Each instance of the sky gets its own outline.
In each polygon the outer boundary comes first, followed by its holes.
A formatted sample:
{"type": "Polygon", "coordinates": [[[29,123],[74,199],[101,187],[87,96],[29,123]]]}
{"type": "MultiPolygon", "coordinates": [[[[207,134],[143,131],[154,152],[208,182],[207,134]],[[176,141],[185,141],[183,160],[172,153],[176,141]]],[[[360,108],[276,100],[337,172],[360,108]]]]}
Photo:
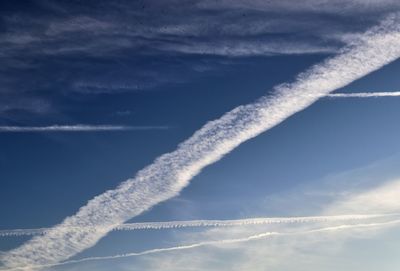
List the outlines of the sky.
{"type": "Polygon", "coordinates": [[[398,73],[400,66],[400,2],[393,0],[345,0],[266,1],[252,0],[154,1],[58,1],[36,0],[0,2],[0,270],[219,270],[331,271],[336,270],[398,270],[400,251],[397,244],[400,240],[400,138],[400,94],[398,73]]]}

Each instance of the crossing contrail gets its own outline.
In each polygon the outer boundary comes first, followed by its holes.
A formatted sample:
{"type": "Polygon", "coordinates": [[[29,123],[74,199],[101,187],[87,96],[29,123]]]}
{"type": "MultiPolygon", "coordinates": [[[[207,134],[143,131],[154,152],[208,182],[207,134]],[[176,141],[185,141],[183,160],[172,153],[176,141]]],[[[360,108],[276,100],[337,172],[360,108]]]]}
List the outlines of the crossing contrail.
{"type": "Polygon", "coordinates": [[[370,92],[350,93],[335,93],[327,95],[327,97],[334,98],[368,98],[387,97],[400,97],[400,91],[395,91],[393,92],[370,92]]]}
{"type": "MultiPolygon", "coordinates": [[[[349,215],[311,216],[295,217],[264,217],[229,220],[201,220],[179,221],[155,222],[126,223],[118,226],[113,229],[115,231],[151,230],[172,229],[192,227],[228,227],[254,225],[280,224],[324,222],[347,221],[364,220],[376,218],[382,218],[387,217],[400,216],[400,214],[372,214],[368,215],[358,214],[351,214],[349,215]]],[[[20,229],[0,230],[0,237],[17,236],[29,236],[46,234],[52,228],[39,228],[35,229],[20,229]]]]}
{"type": "Polygon", "coordinates": [[[157,204],[178,195],[194,176],[200,173],[203,168],[219,160],[244,142],[272,128],[294,114],[308,107],[322,97],[396,60],[400,55],[400,16],[397,14],[390,16],[379,25],[367,31],[335,56],[330,58],[300,74],[294,82],[277,86],[273,89],[272,93],[251,104],[239,106],[216,120],[209,122],[185,141],[174,151],[160,156],[153,163],[137,173],[135,177],[120,184],[116,189],[108,191],[92,199],[74,215],[66,218],[63,222],[55,226],[43,235],[34,237],[21,246],[11,250],[0,258],[6,268],[15,268],[36,265],[47,265],[63,261],[94,245],[109,232],[126,221],[142,213],[157,204]]]}
{"type": "Polygon", "coordinates": [[[8,133],[39,132],[90,132],[113,131],[121,131],[138,130],[136,131],[143,130],[153,130],[168,129],[168,126],[135,126],[113,125],[94,125],[78,124],[76,125],[62,125],[40,126],[0,126],[0,133],[8,133]]]}
{"type": "Polygon", "coordinates": [[[276,232],[275,231],[269,232],[265,232],[241,238],[206,241],[205,241],[192,244],[163,248],[152,249],[140,252],[135,252],[108,256],[90,257],[67,261],[59,263],[42,265],[38,265],[21,268],[12,268],[0,269],[2,271],[29,270],[74,264],[93,261],[100,261],[132,257],[168,252],[192,249],[205,246],[211,246],[246,242],[270,238],[272,237],[287,236],[306,235],[318,233],[324,233],[340,231],[352,229],[359,229],[378,228],[400,225],[400,219],[395,220],[392,220],[383,222],[369,223],[349,224],[345,224],[300,231],[276,232]]]}

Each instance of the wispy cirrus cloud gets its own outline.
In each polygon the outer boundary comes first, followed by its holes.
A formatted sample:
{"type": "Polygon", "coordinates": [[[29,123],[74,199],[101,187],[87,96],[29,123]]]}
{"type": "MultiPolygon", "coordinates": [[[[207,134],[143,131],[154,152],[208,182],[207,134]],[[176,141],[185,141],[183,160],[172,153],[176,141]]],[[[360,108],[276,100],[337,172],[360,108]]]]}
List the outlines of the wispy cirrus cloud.
{"type": "Polygon", "coordinates": [[[3,98],[0,102],[0,115],[7,114],[11,114],[12,112],[21,111],[38,114],[42,114],[47,113],[53,109],[50,103],[44,99],[40,98],[32,97],[16,97],[15,95],[11,95],[7,94],[2,94],[3,98]]]}
{"type": "MultiPolygon", "coordinates": [[[[267,57],[279,55],[334,54],[345,44],[351,43],[357,33],[374,24],[389,12],[400,10],[400,5],[395,0],[375,1],[325,1],[309,0],[298,4],[291,1],[187,1],[183,4],[175,0],[161,1],[150,0],[145,2],[121,0],[117,3],[109,2],[96,5],[88,1],[84,5],[73,2],[50,3],[46,1],[38,1],[29,6],[30,10],[19,8],[0,12],[4,30],[0,35],[0,55],[2,62],[0,77],[6,78],[1,87],[12,92],[16,103],[21,103],[32,93],[57,110],[58,102],[69,96],[84,95],[84,96],[146,91],[171,84],[177,84],[201,77],[201,73],[211,74],[215,70],[226,71],[226,64],[220,64],[228,59],[234,65],[252,57],[267,57]],[[332,16],[319,16],[327,12],[332,16]],[[45,92],[53,94],[45,96],[45,92]]],[[[3,107],[0,101],[0,114],[14,114],[15,110],[36,114],[49,113],[43,106],[34,103],[24,106],[10,103],[3,107]]],[[[7,99],[7,95],[0,90],[0,100],[7,99]]]]}
{"type": "Polygon", "coordinates": [[[341,198],[341,201],[327,209],[325,212],[327,214],[339,211],[341,213],[351,212],[352,210],[356,210],[365,213],[379,211],[391,212],[393,211],[400,210],[400,203],[398,200],[400,192],[400,180],[395,180],[384,181],[384,184],[380,185],[367,189],[361,192],[354,192],[341,198]]]}
{"type": "Polygon", "coordinates": [[[238,62],[243,57],[302,54],[334,54],[356,33],[375,23],[386,14],[400,9],[400,5],[395,1],[348,1],[338,0],[326,2],[310,0],[295,5],[292,1],[185,1],[185,4],[171,0],[161,2],[152,0],[145,3],[128,1],[108,2],[98,6],[88,2],[84,5],[71,2],[58,3],[38,2],[29,8],[40,10],[41,15],[21,9],[0,13],[5,29],[0,35],[0,55],[2,59],[0,70],[9,80],[7,87],[18,93],[31,92],[40,89],[53,90],[62,88],[62,93],[79,92],[86,94],[117,93],[149,89],[166,83],[184,80],[183,71],[189,78],[197,74],[196,66],[207,58],[209,67],[218,67],[219,58],[233,58],[238,62]],[[115,60],[124,60],[131,69],[126,73],[115,60]],[[318,12],[329,12],[335,16],[319,16],[318,12]],[[356,13],[366,16],[351,16],[356,13]],[[94,60],[85,62],[81,59],[94,60]],[[51,74],[44,72],[51,69],[51,74]]]}
{"type": "Polygon", "coordinates": [[[275,1],[249,0],[250,1],[242,0],[232,0],[234,1],[222,0],[218,1],[206,0],[197,4],[200,6],[206,8],[218,9],[223,8],[240,8],[247,9],[264,10],[293,11],[301,12],[308,11],[321,11],[334,14],[339,12],[342,13],[353,13],[373,12],[389,10],[400,6],[396,0],[367,0],[369,1],[357,0],[350,1],[342,0],[321,1],[317,0],[306,0],[299,3],[292,3],[294,2],[289,0],[275,1]]]}
{"type": "Polygon", "coordinates": [[[6,268],[21,268],[36,265],[49,265],[62,261],[94,245],[111,230],[131,218],[147,210],[156,204],[178,195],[181,190],[188,185],[190,180],[205,167],[217,161],[244,142],[275,126],[294,114],[304,109],[313,103],[336,89],[340,88],[397,59],[400,55],[400,40],[399,15],[391,15],[378,26],[371,29],[349,47],[342,50],[335,56],[299,75],[294,83],[276,86],[272,95],[261,98],[255,103],[237,107],[220,118],[207,124],[195,133],[191,138],[180,144],[176,151],[162,155],[151,165],[138,172],[134,178],[124,182],[114,190],[110,190],[92,199],[73,216],[68,217],[60,224],[54,227],[44,235],[35,237],[20,247],[7,252],[1,259],[6,268]],[[67,230],[81,227],[79,231],[67,230]]]}

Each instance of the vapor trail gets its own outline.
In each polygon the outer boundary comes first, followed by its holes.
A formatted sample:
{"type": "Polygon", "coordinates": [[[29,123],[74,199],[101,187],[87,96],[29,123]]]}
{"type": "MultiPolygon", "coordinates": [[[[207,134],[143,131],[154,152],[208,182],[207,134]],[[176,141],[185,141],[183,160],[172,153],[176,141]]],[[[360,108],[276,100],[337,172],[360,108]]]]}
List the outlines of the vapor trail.
{"type": "Polygon", "coordinates": [[[400,224],[400,219],[388,221],[373,223],[345,224],[302,231],[280,232],[266,232],[241,238],[207,241],[186,245],[164,248],[160,248],[137,252],[121,254],[109,256],[89,257],[52,264],[31,266],[24,268],[15,268],[1,269],[1,271],[8,271],[44,268],[74,264],[92,261],[105,260],[124,258],[167,252],[183,250],[196,248],[206,246],[220,245],[238,243],[246,242],[263,239],[275,236],[288,236],[305,235],[317,233],[332,232],[350,229],[365,228],[372,228],[392,226],[400,224]]]}
{"type": "Polygon", "coordinates": [[[335,93],[327,95],[327,97],[334,98],[368,98],[373,97],[371,98],[378,97],[400,97],[400,91],[396,91],[394,92],[371,92],[351,93],[335,93]]]}
{"type": "Polygon", "coordinates": [[[77,125],[62,125],[40,126],[0,126],[0,132],[4,133],[6,132],[10,133],[21,132],[91,132],[112,131],[140,130],[166,129],[169,127],[164,126],[135,126],[113,125],[87,125],[79,124],[77,125]]]}
{"type": "Polygon", "coordinates": [[[254,103],[237,107],[216,120],[209,122],[180,145],[175,151],[162,155],[150,165],[137,173],[135,177],[124,182],[115,189],[107,191],[91,200],[74,215],[66,218],[62,223],[54,227],[42,236],[36,236],[21,246],[0,256],[4,265],[9,268],[51,264],[62,261],[94,245],[111,230],[159,203],[179,194],[182,189],[188,185],[190,180],[205,167],[217,161],[244,142],[275,126],[294,114],[304,109],[331,92],[346,85],[395,60],[400,56],[400,18],[397,14],[387,18],[378,26],[371,29],[336,55],[300,74],[293,83],[276,86],[270,95],[264,96],[254,103]]]}
{"type": "MultiPolygon", "coordinates": [[[[151,230],[170,229],[193,227],[228,227],[254,225],[277,224],[306,223],[321,222],[347,221],[362,220],[377,218],[396,216],[400,216],[400,214],[377,214],[365,215],[356,214],[352,215],[322,216],[287,217],[268,217],[254,218],[230,220],[201,220],[179,221],[155,222],[125,223],[114,228],[113,231],[151,230]]],[[[0,237],[14,236],[39,235],[45,234],[52,229],[50,228],[39,228],[35,229],[22,229],[0,230],[0,237]]]]}

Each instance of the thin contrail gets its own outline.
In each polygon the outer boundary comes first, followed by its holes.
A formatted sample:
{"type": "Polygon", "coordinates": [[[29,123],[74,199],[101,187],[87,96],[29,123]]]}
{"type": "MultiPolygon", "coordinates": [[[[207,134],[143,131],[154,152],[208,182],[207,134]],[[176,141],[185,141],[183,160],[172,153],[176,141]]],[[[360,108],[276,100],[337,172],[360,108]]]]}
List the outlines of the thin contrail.
{"type": "MultiPolygon", "coordinates": [[[[241,219],[229,220],[201,220],[179,221],[153,222],[125,223],[113,229],[115,231],[151,230],[172,229],[192,227],[228,227],[254,225],[280,224],[324,222],[345,221],[365,220],[370,219],[396,216],[400,216],[400,214],[393,213],[395,214],[372,214],[368,215],[358,214],[343,215],[319,216],[286,217],[265,217],[241,219]]],[[[0,237],[17,236],[29,236],[46,234],[52,228],[38,228],[34,229],[20,229],[0,230],[0,237]]]]}
{"type": "Polygon", "coordinates": [[[115,189],[107,191],[91,200],[74,215],[66,218],[61,224],[55,226],[44,235],[34,237],[24,244],[0,256],[5,267],[12,268],[27,266],[52,264],[63,261],[84,250],[93,246],[111,230],[159,203],[178,195],[182,189],[188,185],[190,180],[205,167],[217,161],[244,142],[272,128],[294,114],[306,108],[322,97],[396,60],[400,55],[400,15],[396,14],[389,17],[378,26],[371,29],[347,47],[334,56],[300,74],[293,83],[276,86],[270,95],[264,96],[254,103],[237,107],[216,120],[209,122],[187,140],[180,144],[175,151],[160,156],[153,163],[137,173],[135,177],[124,182],[115,189]]]}
{"type": "Polygon", "coordinates": [[[400,91],[395,91],[393,92],[370,92],[350,93],[335,93],[327,95],[327,97],[334,98],[369,98],[388,97],[400,97],[400,91]]]}
{"type": "Polygon", "coordinates": [[[14,133],[19,132],[17,133],[26,132],[91,132],[112,131],[118,131],[141,130],[151,130],[158,129],[156,130],[168,129],[168,126],[135,126],[113,125],[92,125],[78,124],[76,125],[62,125],[40,126],[0,126],[0,133],[14,133]]]}
{"type": "Polygon", "coordinates": [[[286,236],[305,235],[317,233],[332,232],[350,229],[365,228],[372,228],[392,226],[400,224],[400,218],[395,220],[392,220],[383,222],[369,223],[349,224],[345,224],[302,231],[280,232],[266,232],[241,238],[207,241],[186,245],[172,247],[152,249],[140,252],[135,252],[108,256],[90,257],[67,261],[59,263],[42,265],[34,265],[21,268],[14,268],[0,269],[2,271],[28,270],[37,269],[74,264],[92,261],[107,260],[132,257],[153,254],[190,249],[206,246],[220,245],[238,243],[246,242],[269,238],[275,236],[286,236]]]}

